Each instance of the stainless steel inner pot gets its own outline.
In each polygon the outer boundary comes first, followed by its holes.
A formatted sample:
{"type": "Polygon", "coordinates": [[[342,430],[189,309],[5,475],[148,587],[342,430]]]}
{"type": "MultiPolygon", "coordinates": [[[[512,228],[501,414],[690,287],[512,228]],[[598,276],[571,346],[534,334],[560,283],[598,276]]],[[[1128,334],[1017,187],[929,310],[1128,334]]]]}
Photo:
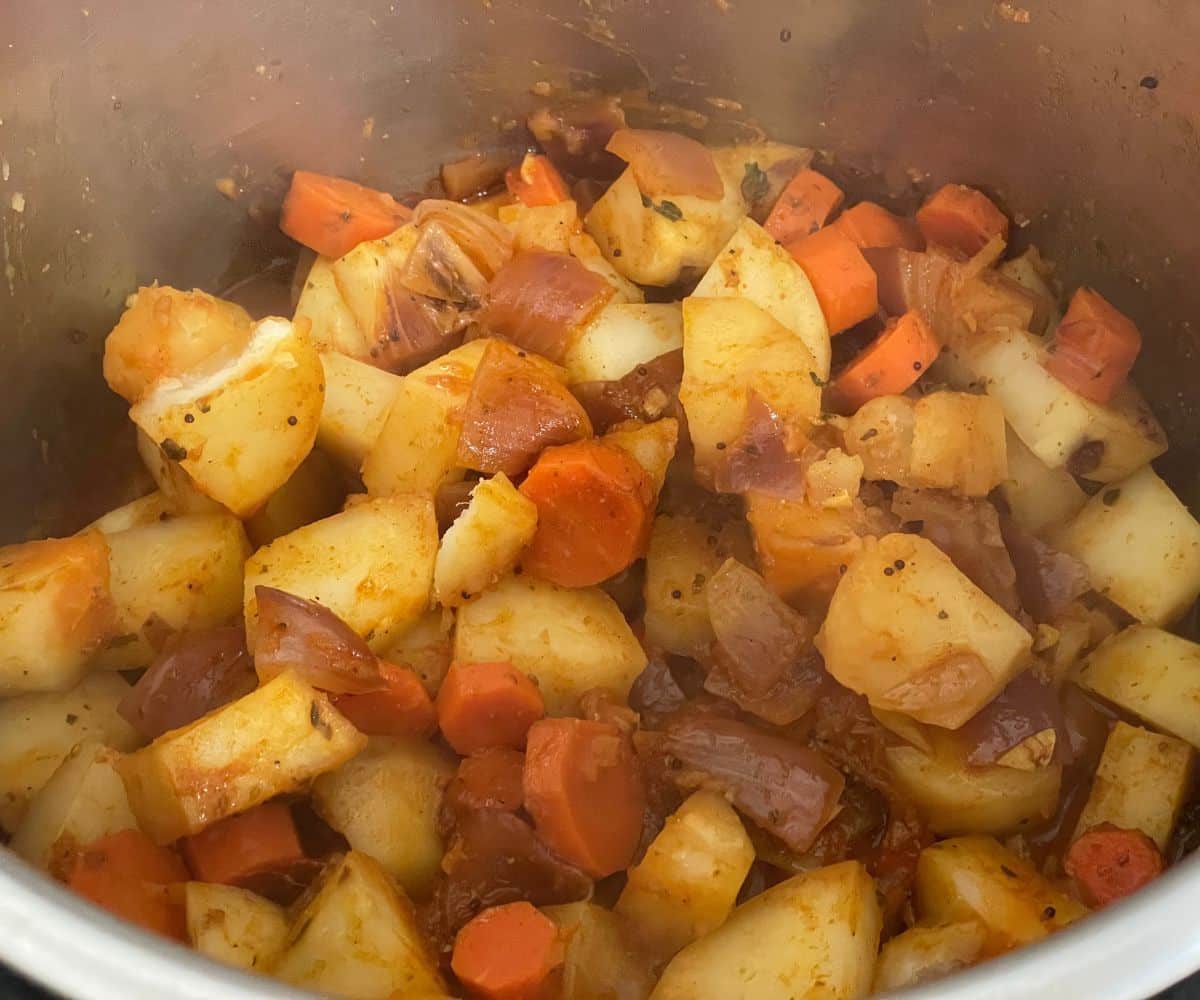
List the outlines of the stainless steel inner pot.
{"type": "Polygon", "coordinates": [[[1195,316],[1200,308],[1200,242],[1196,235],[1200,107],[1200,2],[1183,0],[348,0],[339,4],[305,0],[0,0],[0,344],[6,383],[0,397],[0,542],[70,531],[128,496],[136,462],[122,402],[106,390],[99,370],[103,339],[130,290],[154,280],[218,291],[292,252],[275,228],[276,208],[288,175],[295,166],[347,175],[397,191],[420,186],[438,163],[471,148],[520,143],[522,115],[546,95],[579,88],[630,92],[634,121],[664,120],[716,139],[759,128],[777,139],[818,147],[849,187],[907,206],[950,178],[984,187],[1018,220],[1019,234],[1059,262],[1066,287],[1088,280],[1139,321],[1148,343],[1136,374],[1172,438],[1162,469],[1190,502],[1200,499],[1194,469],[1200,451],[1195,316]]]}

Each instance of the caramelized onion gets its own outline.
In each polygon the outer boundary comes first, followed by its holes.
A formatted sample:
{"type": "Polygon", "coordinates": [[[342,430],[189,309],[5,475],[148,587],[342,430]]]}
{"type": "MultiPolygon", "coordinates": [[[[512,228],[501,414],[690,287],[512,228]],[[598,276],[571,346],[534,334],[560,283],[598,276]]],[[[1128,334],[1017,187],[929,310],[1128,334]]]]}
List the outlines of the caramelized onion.
{"type": "Polygon", "coordinates": [[[562,382],[553,368],[543,360],[500,341],[493,341],[486,348],[476,372],[463,414],[457,459],[467,468],[486,473],[502,472],[512,478],[526,471],[544,448],[568,443],[589,437],[592,432],[591,423],[584,409],[562,382]]]}
{"type": "Polygon", "coordinates": [[[244,632],[240,627],[223,627],[177,635],[168,641],[167,645],[118,705],[118,713],[147,739],[152,740],[168,731],[189,724],[211,711],[252,691],[258,682],[246,647],[244,632]]]}
{"type": "Polygon", "coordinates": [[[809,447],[806,439],[784,423],[769,405],[752,389],[749,393],[742,431],[734,441],[728,443],[714,478],[718,492],[745,493],[753,490],[766,495],[789,499],[800,499],[804,496],[805,473],[809,464],[817,457],[817,450],[809,447]]]}
{"type": "Polygon", "coordinates": [[[333,693],[365,693],[384,689],[386,685],[380,673],[378,660],[360,636],[332,612],[318,603],[270,587],[258,586],[254,589],[257,605],[257,623],[255,627],[255,668],[261,681],[265,682],[286,670],[293,670],[318,689],[333,693]]]}
{"type": "Polygon", "coordinates": [[[420,231],[416,242],[399,274],[399,282],[409,291],[431,299],[468,304],[475,304],[486,290],[488,280],[466,253],[439,222],[434,221],[426,224],[420,231]]]}
{"type": "Polygon", "coordinates": [[[578,176],[613,180],[623,168],[620,160],[604,149],[615,131],[626,126],[625,116],[618,99],[613,97],[587,99],[558,106],[538,108],[528,119],[528,128],[556,166],[578,176]]]}
{"type": "Polygon", "coordinates": [[[968,763],[978,765],[994,763],[1025,740],[1047,731],[1054,733],[1053,761],[1061,761],[1069,755],[1069,747],[1064,728],[1063,713],[1056,690],[1050,685],[1042,682],[1033,671],[1027,670],[1008,684],[1002,692],[955,733],[955,738],[963,749],[968,763]]]}
{"type": "Polygon", "coordinates": [[[629,706],[641,716],[643,725],[659,726],[667,716],[683,707],[686,702],[686,696],[672,674],[665,654],[656,653],[650,656],[646,667],[633,683],[629,696],[629,706]]]}
{"type": "Polygon", "coordinates": [[[1091,589],[1090,577],[1086,566],[1074,556],[1053,549],[1008,517],[1000,522],[1001,531],[1016,573],[1016,584],[1022,604],[1036,622],[1053,622],[1075,600],[1091,589]]]}
{"type": "Polygon", "coordinates": [[[796,852],[805,852],[836,812],[845,781],[843,777],[821,754],[788,739],[769,735],[740,722],[691,711],[667,726],[663,748],[686,767],[702,773],[723,788],[741,811],[796,852]]]}
{"type": "Polygon", "coordinates": [[[489,192],[503,183],[504,174],[512,159],[507,153],[480,153],[476,152],[456,161],[443,164],[441,168],[442,184],[449,198],[460,201],[489,192]]]}
{"type": "Polygon", "coordinates": [[[479,322],[493,333],[555,362],[561,362],[580,331],[608,301],[614,293],[613,286],[570,255],[550,252],[525,251],[518,254],[496,274],[488,287],[479,322]]]}
{"type": "Polygon", "coordinates": [[[426,199],[418,204],[413,216],[413,222],[419,230],[436,221],[470,260],[486,280],[491,280],[513,255],[513,235],[508,228],[479,210],[452,201],[437,199],[426,199]]]}
{"type": "Polygon", "coordinates": [[[876,274],[879,304],[889,316],[899,316],[911,310],[918,312],[944,344],[948,338],[951,315],[951,298],[956,280],[957,262],[946,254],[933,251],[921,252],[892,247],[880,248],[865,248],[861,251],[876,274]]]}
{"type": "Polygon", "coordinates": [[[724,194],[724,184],[718,171],[711,151],[697,140],[674,132],[626,128],[614,132],[605,149],[629,164],[641,193],[648,197],[690,195],[709,201],[720,200],[724,194]]]}
{"type": "Polygon", "coordinates": [[[637,367],[618,380],[577,383],[570,389],[581,402],[598,431],[605,431],[613,425],[629,419],[652,422],[666,416],[682,417],[682,411],[678,404],[678,395],[683,373],[683,349],[677,349],[637,367]]]}
{"type": "Polygon", "coordinates": [[[405,374],[425,364],[454,347],[461,341],[462,332],[457,309],[451,304],[413,293],[397,282],[385,291],[386,310],[382,330],[369,352],[371,361],[376,367],[399,374],[405,374]]]}

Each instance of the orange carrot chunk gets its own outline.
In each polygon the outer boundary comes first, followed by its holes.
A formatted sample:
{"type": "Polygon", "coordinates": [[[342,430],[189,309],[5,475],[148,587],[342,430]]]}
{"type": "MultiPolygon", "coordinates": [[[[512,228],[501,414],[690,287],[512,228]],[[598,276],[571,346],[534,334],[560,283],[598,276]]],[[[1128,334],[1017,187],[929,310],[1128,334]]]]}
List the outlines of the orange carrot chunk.
{"type": "Polygon", "coordinates": [[[1155,843],[1140,831],[1121,829],[1110,824],[1100,824],[1081,835],[1071,846],[1064,860],[1064,869],[1077,885],[1084,902],[1093,907],[1102,907],[1130,895],[1160,875],[1164,869],[1164,861],[1155,843]]]}
{"type": "Polygon", "coordinates": [[[386,193],[362,186],[346,179],[296,170],[282,207],[280,228],[286,235],[324,256],[339,258],[361,243],[388,235],[405,223],[412,215],[412,211],[386,193]]]}
{"type": "Polygon", "coordinates": [[[217,822],[200,833],[183,839],[180,844],[181,852],[194,878],[203,882],[233,885],[240,885],[254,875],[284,868],[305,857],[290,809],[283,802],[268,802],[242,813],[217,822]]]}
{"type": "Polygon", "coordinates": [[[456,935],[451,962],[453,971],[470,995],[485,1000],[549,1000],[554,988],[556,971],[565,958],[556,924],[528,902],[520,901],[490,908],[482,912],[465,925],[456,935]]]}
{"type": "Polygon", "coordinates": [[[825,176],[814,170],[806,168],[794,175],[785,188],[764,223],[764,228],[777,241],[785,244],[802,239],[818,231],[844,200],[844,192],[825,176]]]}
{"type": "Polygon", "coordinates": [[[380,661],[380,673],[387,686],[383,690],[358,694],[344,694],[333,696],[333,704],[361,732],[370,735],[427,737],[436,729],[436,718],[433,704],[420,679],[412,670],[380,661]]]}
{"type": "Polygon", "coordinates": [[[923,250],[924,240],[916,223],[909,219],[901,218],[874,202],[862,202],[842,212],[831,228],[837,229],[849,238],[860,248],[885,248],[892,247],[913,250],[923,250]]]}
{"type": "Polygon", "coordinates": [[[973,257],[992,239],[998,236],[1007,239],[1009,228],[1009,220],[988,197],[978,190],[962,185],[948,184],[930,197],[916,214],[916,221],[927,243],[952,249],[973,257]]]}
{"type": "Polygon", "coordinates": [[[647,473],[633,458],[611,446],[591,440],[545,449],[519,489],[539,509],[536,533],[521,562],[525,571],[561,586],[578,587],[594,585],[618,573],[644,554],[652,518],[653,490],[647,473]]]}
{"type": "Polygon", "coordinates": [[[915,310],[891,320],[883,332],[842,370],[828,389],[828,403],[835,412],[852,414],[868,401],[879,396],[901,394],[912,385],[937,357],[940,352],[940,345],[925,320],[915,310]]]}
{"type": "Polygon", "coordinates": [[[1126,379],[1141,349],[1142,339],[1137,326],[1093,289],[1081,288],[1075,292],[1067,311],[1054,334],[1043,362],[1044,368],[1063,384],[1088,399],[1103,404],[1109,402],[1117,389],[1126,379]]]}
{"type": "Polygon", "coordinates": [[[593,877],[602,878],[630,865],[642,832],[644,792],[631,747],[615,724],[570,718],[553,718],[537,722],[529,729],[523,782],[526,807],[542,840],[558,854],[593,877]]]}
{"type": "Polygon", "coordinates": [[[183,906],[170,898],[168,886],[188,881],[188,872],[173,850],[157,845],[139,830],[129,829],[103,837],[87,846],[77,854],[67,880],[68,886],[78,894],[118,916],[143,928],[179,940],[186,940],[186,924],[183,906]]]}
{"type": "Polygon", "coordinates": [[[468,810],[489,808],[515,813],[524,803],[523,780],[524,756],[520,751],[507,747],[494,747],[469,756],[460,761],[456,775],[447,790],[446,797],[453,805],[459,805],[468,810]]]}
{"type": "Polygon", "coordinates": [[[438,724],[446,740],[457,753],[464,756],[493,747],[523,748],[529,727],[545,715],[543,699],[536,685],[528,676],[508,662],[452,663],[438,692],[436,706],[438,724]]]}
{"type": "Polygon", "coordinates": [[[836,228],[830,227],[795,242],[786,244],[788,250],[808,276],[832,334],[838,333],[874,315],[878,309],[877,280],[875,272],[852,240],[836,228]]]}
{"type": "Polygon", "coordinates": [[[570,191],[563,177],[547,156],[538,154],[526,154],[519,166],[508,169],[505,178],[507,187],[511,195],[528,207],[548,206],[571,199],[570,191]]]}

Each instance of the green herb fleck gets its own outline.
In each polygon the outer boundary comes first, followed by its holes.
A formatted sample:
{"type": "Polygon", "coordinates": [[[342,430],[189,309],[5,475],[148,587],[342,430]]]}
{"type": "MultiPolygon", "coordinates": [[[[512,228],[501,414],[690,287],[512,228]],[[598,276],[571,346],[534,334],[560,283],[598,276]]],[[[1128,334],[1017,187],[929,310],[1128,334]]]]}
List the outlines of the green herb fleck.
{"type": "Polygon", "coordinates": [[[769,188],[769,180],[766,173],[762,170],[756,162],[746,162],[744,170],[744,174],[741,184],[741,193],[745,201],[750,204],[755,204],[767,195],[769,188]]]}
{"type": "Polygon", "coordinates": [[[652,200],[644,194],[642,194],[641,199],[643,207],[651,207],[653,204],[652,200]]]}
{"type": "Polygon", "coordinates": [[[654,210],[672,222],[677,222],[683,220],[683,213],[676,204],[667,200],[665,200],[654,206],[654,210]]]}
{"type": "Polygon", "coordinates": [[[810,370],[809,372],[810,378],[814,385],[819,388],[823,388],[828,384],[827,381],[819,377],[815,372],[810,370]]]}
{"type": "Polygon", "coordinates": [[[1119,499],[1122,491],[1118,488],[1108,490],[1103,496],[1102,499],[1103,504],[1107,507],[1113,506],[1119,499]]]}

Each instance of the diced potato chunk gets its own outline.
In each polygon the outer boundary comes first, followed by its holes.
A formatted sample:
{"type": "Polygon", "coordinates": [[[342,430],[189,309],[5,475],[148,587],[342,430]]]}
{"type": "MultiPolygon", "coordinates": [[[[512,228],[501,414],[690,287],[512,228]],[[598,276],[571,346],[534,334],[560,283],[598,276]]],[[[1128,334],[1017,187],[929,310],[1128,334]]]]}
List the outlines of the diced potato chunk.
{"type": "Polygon", "coordinates": [[[363,752],[336,770],[319,777],[313,787],[313,801],[322,818],[346,837],[353,849],[369,855],[415,899],[427,896],[438,873],[444,846],[438,831],[438,814],[445,785],[454,774],[454,763],[441,750],[424,740],[405,740],[374,737],[363,752]]]}
{"type": "Polygon", "coordinates": [[[1192,746],[1181,740],[1126,724],[1118,720],[1109,733],[1087,802],[1075,828],[1076,838],[1098,824],[1108,823],[1122,829],[1139,830],[1155,842],[1161,851],[1166,851],[1180,810],[1189,792],[1193,758],[1192,746]]]}
{"type": "Polygon", "coordinates": [[[132,750],[141,743],[138,734],[117,712],[117,706],[130,689],[128,683],[116,673],[96,673],[85,677],[79,685],[64,693],[32,693],[0,701],[0,826],[10,833],[16,830],[32,797],[42,789],[74,747],[85,740],[94,740],[120,751],[132,750]]]}
{"type": "Polygon", "coordinates": [[[803,430],[819,415],[821,398],[817,363],[802,340],[759,307],[742,298],[698,298],[693,296],[684,301],[684,373],[679,397],[687,416],[698,473],[712,477],[719,465],[722,447],[736,440],[744,429],[749,390],[753,389],[785,425],[803,430]]]}
{"type": "Polygon", "coordinates": [[[1023,666],[1033,644],[1028,632],[954,566],[950,559],[932,543],[916,535],[890,534],[865,547],[841,579],[816,642],[832,675],[844,685],[865,696],[874,707],[904,713],[919,721],[955,730],[993,698],[1023,666]]]}
{"type": "Polygon", "coordinates": [[[433,584],[435,601],[444,606],[458,606],[484,590],[511,571],[521,553],[533,538],[537,525],[537,507],[514,487],[502,472],[489,479],[481,481],[472,489],[468,505],[444,534],[437,554],[433,584]]]}
{"type": "Polygon", "coordinates": [[[324,875],[321,885],[293,924],[283,952],[270,971],[288,983],[319,993],[357,1000],[388,1000],[392,995],[419,998],[448,996],[435,959],[428,950],[411,905],[374,860],[354,850],[324,875]]]}
{"type": "Polygon", "coordinates": [[[1200,525],[1177,497],[1149,466],[1118,484],[1098,492],[1054,537],[1054,546],[1079,558],[1088,568],[1092,586],[1143,623],[1165,626],[1178,619],[1200,595],[1200,525]]]}
{"type": "Polygon", "coordinates": [[[911,928],[888,941],[881,949],[872,990],[883,992],[924,984],[971,966],[982,957],[987,935],[984,926],[973,919],[930,927],[920,926],[911,928]]]}
{"type": "Polygon", "coordinates": [[[226,885],[188,882],[185,891],[185,906],[189,942],[197,951],[211,959],[248,971],[265,972],[281,952],[288,934],[288,925],[285,910],[271,901],[244,889],[226,885]]]}
{"type": "Polygon", "coordinates": [[[825,318],[808,277],[788,252],[781,246],[757,223],[749,218],[743,218],[729,242],[723,247],[693,293],[696,297],[739,297],[754,303],[799,337],[814,359],[816,374],[824,380],[829,376],[831,350],[829,333],[825,318]]]}
{"type": "Polygon", "coordinates": [[[245,618],[251,644],[257,617],[256,586],[269,586],[323,604],[367,640],[374,650],[384,650],[427,609],[438,543],[437,528],[432,502],[425,497],[401,496],[364,501],[332,516],[291,532],[255,552],[245,565],[245,618]]]}
{"type": "Polygon", "coordinates": [[[1077,675],[1078,684],[1158,729],[1173,734],[1200,750],[1200,716],[1195,707],[1200,701],[1200,645],[1154,627],[1134,625],[1109,638],[1090,654],[1077,675]]]}
{"type": "Polygon", "coordinates": [[[325,352],[321,356],[326,388],[316,445],[355,472],[359,470],[367,454],[376,441],[387,417],[388,412],[402,385],[402,377],[334,352],[325,352]]]}
{"type": "Polygon", "coordinates": [[[56,877],[64,877],[76,851],[109,834],[137,827],[123,784],[115,766],[118,754],[97,740],[89,739],[77,745],[30,802],[10,844],[11,849],[25,860],[56,877]]]}
{"type": "Polygon", "coordinates": [[[462,662],[509,661],[537,681],[549,715],[568,715],[577,712],[579,696],[591,688],[602,688],[625,700],[632,684],[647,664],[646,656],[615,601],[599,588],[561,588],[546,582],[522,576],[507,578],[458,610],[454,651],[455,659],[462,662]]]}
{"type": "Polygon", "coordinates": [[[536,250],[566,254],[570,252],[571,238],[581,230],[576,203],[569,199],[548,205],[528,206],[519,202],[499,208],[498,219],[514,231],[514,250],[536,250]]]}
{"type": "Polygon", "coordinates": [[[655,520],[647,553],[644,591],[645,605],[644,621],[647,642],[677,655],[698,657],[714,640],[705,593],[705,583],[730,556],[749,563],[749,543],[740,520],[713,525],[689,514],[660,513],[655,520]]]}
{"type": "Polygon", "coordinates": [[[915,435],[916,403],[907,396],[886,395],[878,397],[867,402],[848,420],[844,434],[846,452],[862,459],[864,466],[864,477],[869,480],[889,480],[899,483],[908,483],[912,472],[913,443],[915,435]]]}
{"type": "Polygon", "coordinates": [[[77,682],[86,670],[94,651],[114,634],[114,613],[110,590],[109,552],[105,537],[99,531],[91,530],[70,538],[35,541],[0,548],[0,696],[27,691],[65,690],[77,682]]]}
{"type": "Polygon", "coordinates": [[[837,447],[828,450],[823,456],[812,463],[805,472],[805,497],[811,505],[821,508],[847,509],[852,506],[860,491],[864,468],[861,457],[849,455],[837,447]]]}
{"type": "Polygon", "coordinates": [[[450,665],[453,653],[452,633],[455,619],[453,609],[439,608],[427,612],[404,631],[397,641],[384,652],[383,658],[393,663],[407,666],[416,673],[431,696],[435,696],[450,665]]]}
{"type": "Polygon", "coordinates": [[[1064,468],[1050,468],[1030,450],[1009,427],[1007,434],[1008,479],[999,486],[1014,520],[1028,531],[1040,535],[1061,525],[1075,515],[1087,501],[1087,496],[1070,473],[1064,468]]]}
{"type": "Polygon", "coordinates": [[[721,794],[703,790],[693,793],[668,820],[639,863],[629,870],[628,879],[614,910],[628,921],[637,941],[655,957],[666,961],[685,946],[720,927],[732,911],[742,884],[756,855],[753,846],[735,811],[721,794]]]}
{"type": "Polygon", "coordinates": [[[88,527],[107,535],[177,516],[179,512],[161,490],[157,490],[108,512],[95,520],[88,527]]]}
{"type": "Polygon", "coordinates": [[[98,655],[96,665],[109,669],[126,669],[146,666],[154,659],[159,644],[172,632],[190,631],[226,624],[236,619],[240,611],[244,563],[250,550],[242,524],[228,513],[184,516],[143,525],[109,535],[111,591],[116,610],[115,636],[98,655]]]}
{"type": "Polygon", "coordinates": [[[889,746],[883,752],[898,789],[915,804],[932,831],[940,835],[953,835],[983,833],[1002,835],[1019,832],[1049,819],[1057,806],[1062,777],[1062,765],[1049,764],[1033,769],[1021,769],[998,765],[969,766],[947,741],[936,733],[929,734],[934,744],[930,755],[912,746],[889,746]]]}
{"type": "Polygon", "coordinates": [[[154,482],[169,503],[172,514],[197,514],[226,512],[221,504],[202,493],[186,470],[178,462],[168,457],[160,446],[142,428],[136,428],[136,443],[139,456],[154,482]]]}
{"type": "Polygon", "coordinates": [[[168,732],[143,749],[123,759],[119,765],[132,808],[142,829],[159,844],[167,844],[182,836],[195,834],[218,820],[246,810],[273,797],[305,786],[309,780],[344,763],[361,750],[367,741],[330,703],[328,697],[287,671],[256,690],[185,727],[168,732]]]}
{"type": "Polygon", "coordinates": [[[649,963],[636,946],[624,922],[611,911],[594,903],[579,902],[543,908],[543,912],[558,925],[566,943],[562,971],[561,1000],[647,1000],[654,983],[649,963]]]}
{"type": "Polygon", "coordinates": [[[873,978],[882,920],[873,880],[860,863],[850,861],[791,877],[737,908],[720,928],[682,950],[666,968],[652,996],[656,1000],[720,1000],[752,996],[757,1000],[816,1000],[820,998],[860,998],[869,992],[873,978]]]}
{"type": "Polygon", "coordinates": [[[614,302],[604,307],[572,344],[563,362],[571,384],[598,381],[616,381],[634,370],[637,366],[646,364],[665,354],[683,347],[682,313],[678,303],[638,303],[614,302]]]}
{"type": "Polygon", "coordinates": [[[188,474],[199,491],[243,518],[253,514],[291,475],[313,447],[322,410],[324,378],[319,356],[304,331],[277,317],[259,322],[243,352],[215,370],[199,371],[161,381],[130,410],[130,418],[188,474]]]}
{"type": "Polygon", "coordinates": [[[485,338],[469,342],[404,377],[383,424],[363,462],[362,476],[369,493],[375,497],[402,493],[433,494],[442,483],[460,480],[464,471],[456,464],[460,429],[459,416],[467,401],[476,368],[490,340],[485,338]]]}
{"type": "Polygon", "coordinates": [[[260,547],[307,524],[333,514],[340,509],[346,496],[346,490],[341,472],[324,453],[314,449],[291,477],[246,524],[246,530],[253,544],[260,547]]]}
{"type": "Polygon", "coordinates": [[[958,349],[961,361],[986,384],[988,394],[998,400],[1017,435],[1050,468],[1062,467],[1086,445],[1091,457],[1084,468],[1081,455],[1076,458],[1077,473],[1097,482],[1112,482],[1128,476],[1167,450],[1166,436],[1136,389],[1127,383],[1107,406],[1089,401],[1067,388],[1040,365],[1044,346],[1041,339],[1023,331],[1008,328],[977,339],[966,350],[958,349]]]}
{"type": "Polygon", "coordinates": [[[1040,939],[1086,915],[1088,908],[1047,881],[1029,864],[988,836],[970,836],[943,841],[923,849],[919,860],[915,885],[918,915],[926,922],[947,923],[975,919],[987,929],[986,954],[993,955],[1040,939]]]}
{"type": "Polygon", "coordinates": [[[602,438],[603,442],[621,449],[637,461],[646,471],[650,478],[656,497],[663,487],[669,466],[675,454],[679,433],[679,422],[674,418],[668,417],[646,424],[635,421],[626,421],[609,430],[602,438]]]}
{"type": "Polygon", "coordinates": [[[915,404],[911,465],[912,484],[919,487],[947,489],[964,496],[985,496],[1008,476],[1004,414],[999,404],[991,397],[939,390],[923,397],[915,404]]]}

